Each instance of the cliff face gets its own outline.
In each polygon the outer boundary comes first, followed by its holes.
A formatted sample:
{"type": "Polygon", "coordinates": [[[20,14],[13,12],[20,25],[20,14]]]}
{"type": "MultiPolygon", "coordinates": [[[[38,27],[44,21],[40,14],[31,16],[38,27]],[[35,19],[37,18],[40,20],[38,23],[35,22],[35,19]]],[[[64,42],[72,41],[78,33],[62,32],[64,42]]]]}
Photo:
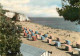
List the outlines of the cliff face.
{"type": "Polygon", "coordinates": [[[14,18],[12,17],[16,14],[15,13],[11,12],[6,12],[4,15],[10,18],[14,18]]]}
{"type": "Polygon", "coordinates": [[[4,15],[8,17],[9,18],[14,19],[12,20],[24,21],[30,21],[30,19],[23,14],[18,13],[14,12],[7,11],[4,15]]]}

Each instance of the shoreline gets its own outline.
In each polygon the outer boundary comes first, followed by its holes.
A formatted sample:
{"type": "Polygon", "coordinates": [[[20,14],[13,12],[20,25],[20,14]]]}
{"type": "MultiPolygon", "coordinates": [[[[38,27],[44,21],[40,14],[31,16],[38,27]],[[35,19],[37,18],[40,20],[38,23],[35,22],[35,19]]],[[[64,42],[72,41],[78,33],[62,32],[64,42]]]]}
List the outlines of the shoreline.
{"type": "Polygon", "coordinates": [[[46,25],[43,25],[38,23],[30,22],[31,23],[43,26],[44,27],[48,27],[52,29],[61,30],[67,31],[74,32],[80,33],[80,32],[71,30],[64,29],[54,28],[50,26],[46,25]]]}

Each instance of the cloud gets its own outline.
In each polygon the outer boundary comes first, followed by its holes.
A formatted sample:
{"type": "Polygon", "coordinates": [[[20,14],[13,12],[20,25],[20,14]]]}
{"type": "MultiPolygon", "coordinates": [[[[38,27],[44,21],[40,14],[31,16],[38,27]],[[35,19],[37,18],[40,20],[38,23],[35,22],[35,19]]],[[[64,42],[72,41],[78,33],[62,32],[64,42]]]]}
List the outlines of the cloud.
{"type": "MultiPolygon", "coordinates": [[[[59,16],[56,10],[56,7],[59,7],[55,5],[54,6],[46,7],[41,7],[37,6],[35,7],[31,7],[32,9],[36,9],[29,12],[31,14],[35,14],[32,16],[37,15],[36,17],[41,17],[39,16],[43,17],[47,16],[45,17],[59,17],[59,16]]],[[[30,15],[29,14],[29,16],[30,16],[30,15]]]]}
{"type": "Polygon", "coordinates": [[[27,11],[29,10],[28,7],[29,6],[24,6],[22,5],[26,4],[30,2],[30,0],[15,0],[17,1],[13,0],[0,0],[1,5],[2,3],[3,9],[11,10],[12,11],[19,12],[24,11],[22,12],[27,11]]]}
{"type": "Polygon", "coordinates": [[[29,0],[15,0],[17,1],[13,0],[0,0],[0,3],[3,5],[11,6],[10,5],[12,6],[13,5],[18,5],[28,3],[31,1],[29,0]]]}
{"type": "Polygon", "coordinates": [[[59,17],[59,16],[56,10],[56,7],[60,7],[60,0],[15,0],[17,1],[13,0],[0,0],[1,5],[2,3],[3,9],[5,9],[13,11],[20,13],[22,13],[29,16],[36,17],[59,17]]]}
{"type": "Polygon", "coordinates": [[[49,6],[56,5],[60,6],[61,4],[61,0],[30,0],[32,1],[28,4],[35,6],[37,5],[38,6],[49,6]]]}

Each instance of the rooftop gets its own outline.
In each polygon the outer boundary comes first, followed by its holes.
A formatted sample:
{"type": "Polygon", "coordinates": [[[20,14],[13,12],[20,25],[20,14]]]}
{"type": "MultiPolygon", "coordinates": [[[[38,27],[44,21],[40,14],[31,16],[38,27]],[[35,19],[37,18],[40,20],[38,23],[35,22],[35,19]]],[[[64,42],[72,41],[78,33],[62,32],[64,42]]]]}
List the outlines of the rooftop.
{"type": "Polygon", "coordinates": [[[20,50],[23,55],[24,56],[41,56],[45,51],[46,53],[46,51],[39,48],[35,47],[25,44],[22,43],[20,49],[20,50]]]}

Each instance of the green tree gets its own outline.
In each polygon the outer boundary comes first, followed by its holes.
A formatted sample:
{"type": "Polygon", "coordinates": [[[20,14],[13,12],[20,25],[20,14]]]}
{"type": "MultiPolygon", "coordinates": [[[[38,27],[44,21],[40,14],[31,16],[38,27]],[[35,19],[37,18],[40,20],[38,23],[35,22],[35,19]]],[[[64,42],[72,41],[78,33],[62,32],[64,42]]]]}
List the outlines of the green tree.
{"type": "Polygon", "coordinates": [[[57,8],[57,10],[60,16],[63,16],[65,20],[69,20],[73,22],[76,21],[79,23],[80,23],[80,0],[62,0],[62,8],[60,9],[61,8],[57,8]]]}
{"type": "Polygon", "coordinates": [[[7,20],[7,18],[8,17],[4,16],[5,11],[3,10],[1,4],[0,7],[0,55],[3,56],[1,55],[10,56],[18,56],[16,55],[21,56],[20,50],[21,42],[20,37],[20,33],[18,28],[15,24],[15,22],[14,24],[11,20],[7,20]]]}

